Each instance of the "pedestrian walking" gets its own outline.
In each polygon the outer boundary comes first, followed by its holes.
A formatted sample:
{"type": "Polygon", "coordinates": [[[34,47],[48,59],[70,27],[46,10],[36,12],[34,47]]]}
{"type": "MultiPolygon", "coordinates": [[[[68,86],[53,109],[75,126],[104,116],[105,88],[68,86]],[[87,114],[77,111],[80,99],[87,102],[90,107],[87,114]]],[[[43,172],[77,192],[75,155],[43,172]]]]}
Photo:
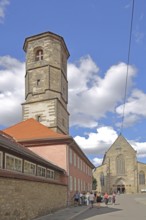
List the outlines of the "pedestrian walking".
{"type": "Polygon", "coordinates": [[[87,192],[85,196],[86,204],[88,207],[89,203],[89,192],[87,192]]]}
{"type": "Polygon", "coordinates": [[[100,206],[102,199],[101,193],[97,193],[96,196],[97,208],[100,208],[100,206]]]}
{"type": "Polygon", "coordinates": [[[89,198],[90,208],[93,208],[93,205],[95,197],[92,191],[91,191],[89,195],[89,198]]]}
{"type": "Polygon", "coordinates": [[[79,205],[80,193],[77,191],[76,191],[73,197],[74,199],[74,206],[78,206],[79,205]]]}
{"type": "Polygon", "coordinates": [[[112,204],[115,205],[116,198],[116,194],[117,193],[113,192],[112,197],[112,204]]]}
{"type": "Polygon", "coordinates": [[[106,205],[108,205],[109,196],[107,192],[105,192],[104,197],[105,206],[106,205]]]}

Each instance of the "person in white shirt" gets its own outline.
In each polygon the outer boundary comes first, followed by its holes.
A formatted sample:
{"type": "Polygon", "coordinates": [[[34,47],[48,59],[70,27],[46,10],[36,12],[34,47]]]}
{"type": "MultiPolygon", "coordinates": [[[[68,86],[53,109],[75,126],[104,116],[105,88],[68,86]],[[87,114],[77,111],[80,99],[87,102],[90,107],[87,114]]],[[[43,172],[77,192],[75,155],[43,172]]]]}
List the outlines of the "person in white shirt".
{"type": "Polygon", "coordinates": [[[89,197],[89,202],[91,206],[90,208],[93,208],[93,205],[95,197],[93,193],[94,192],[90,192],[89,197]]]}
{"type": "Polygon", "coordinates": [[[87,192],[85,196],[86,202],[87,207],[89,204],[89,192],[87,192]]]}

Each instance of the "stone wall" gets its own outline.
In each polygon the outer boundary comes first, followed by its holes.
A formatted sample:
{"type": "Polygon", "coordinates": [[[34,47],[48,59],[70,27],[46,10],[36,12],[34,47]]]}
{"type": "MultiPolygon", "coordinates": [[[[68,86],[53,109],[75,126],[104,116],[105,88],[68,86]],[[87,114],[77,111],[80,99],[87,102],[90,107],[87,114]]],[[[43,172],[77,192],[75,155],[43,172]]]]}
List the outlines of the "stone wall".
{"type": "Polygon", "coordinates": [[[41,182],[42,181],[33,181],[18,179],[0,177],[0,220],[30,220],[35,218],[36,217],[45,215],[51,213],[55,210],[62,208],[66,206],[67,194],[67,188],[66,186],[57,184],[41,182]]]}

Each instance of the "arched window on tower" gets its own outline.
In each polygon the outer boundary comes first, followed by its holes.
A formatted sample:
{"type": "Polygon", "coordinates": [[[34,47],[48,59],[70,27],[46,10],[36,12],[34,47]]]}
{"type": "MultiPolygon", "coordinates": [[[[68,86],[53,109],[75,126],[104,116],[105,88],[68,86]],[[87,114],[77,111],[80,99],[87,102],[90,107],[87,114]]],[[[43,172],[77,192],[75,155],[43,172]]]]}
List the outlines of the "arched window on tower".
{"type": "Polygon", "coordinates": [[[145,175],[144,171],[140,171],[139,174],[139,183],[140,185],[144,185],[145,183],[145,175]]]}
{"type": "Polygon", "coordinates": [[[43,50],[42,49],[38,49],[35,54],[35,61],[39,61],[43,60],[43,50]]]}
{"type": "Polygon", "coordinates": [[[116,161],[116,165],[117,175],[124,175],[125,173],[125,160],[123,155],[121,154],[117,156],[116,161]]]}
{"type": "Polygon", "coordinates": [[[41,115],[36,115],[36,120],[39,122],[41,122],[41,115]]]}

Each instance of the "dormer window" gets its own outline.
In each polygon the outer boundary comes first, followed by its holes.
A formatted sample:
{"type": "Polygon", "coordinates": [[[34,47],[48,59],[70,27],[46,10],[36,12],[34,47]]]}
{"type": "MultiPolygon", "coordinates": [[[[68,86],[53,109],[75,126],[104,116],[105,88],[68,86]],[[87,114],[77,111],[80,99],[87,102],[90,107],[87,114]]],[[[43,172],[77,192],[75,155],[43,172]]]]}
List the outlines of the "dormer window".
{"type": "Polygon", "coordinates": [[[39,61],[43,60],[43,50],[42,49],[38,49],[35,54],[35,61],[39,61]]]}

